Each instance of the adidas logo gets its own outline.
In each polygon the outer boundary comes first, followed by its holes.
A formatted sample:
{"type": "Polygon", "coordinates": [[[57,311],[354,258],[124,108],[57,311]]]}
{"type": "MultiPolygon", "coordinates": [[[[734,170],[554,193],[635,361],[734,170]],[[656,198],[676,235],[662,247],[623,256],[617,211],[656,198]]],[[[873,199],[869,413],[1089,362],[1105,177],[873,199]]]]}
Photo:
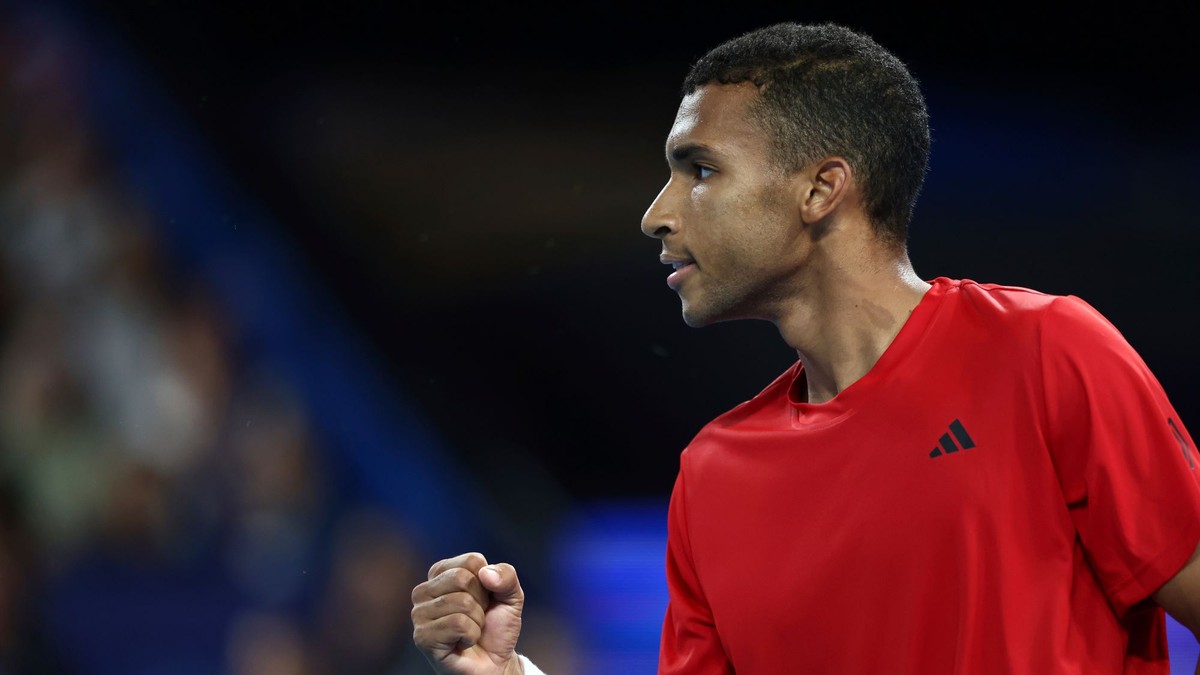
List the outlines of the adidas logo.
{"type": "Polygon", "coordinates": [[[975,448],[976,446],[974,442],[960,421],[956,419],[949,424],[949,433],[945,433],[940,437],[939,442],[940,447],[934,447],[928,456],[934,458],[959,451],[959,444],[963,450],[975,448]],[[958,444],[954,443],[957,438],[958,444]]]}
{"type": "Polygon", "coordinates": [[[1183,454],[1187,461],[1190,469],[1194,470],[1196,466],[1186,440],[1175,423],[1173,419],[1168,418],[1167,422],[1170,427],[1172,433],[1179,444],[1183,454]]]}

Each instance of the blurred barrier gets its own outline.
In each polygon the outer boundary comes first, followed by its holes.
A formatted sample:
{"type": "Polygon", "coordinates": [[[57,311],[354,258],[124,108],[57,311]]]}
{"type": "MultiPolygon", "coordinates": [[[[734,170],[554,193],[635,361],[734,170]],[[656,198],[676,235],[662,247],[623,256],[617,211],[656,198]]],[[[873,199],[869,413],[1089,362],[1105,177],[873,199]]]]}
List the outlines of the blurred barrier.
{"type": "Polygon", "coordinates": [[[581,510],[567,522],[552,551],[561,615],[572,617],[573,624],[578,631],[578,661],[581,675],[603,675],[611,673],[652,673],[657,671],[659,637],[667,602],[664,562],[666,546],[666,505],[662,503],[616,503],[595,504],[581,510]]]}

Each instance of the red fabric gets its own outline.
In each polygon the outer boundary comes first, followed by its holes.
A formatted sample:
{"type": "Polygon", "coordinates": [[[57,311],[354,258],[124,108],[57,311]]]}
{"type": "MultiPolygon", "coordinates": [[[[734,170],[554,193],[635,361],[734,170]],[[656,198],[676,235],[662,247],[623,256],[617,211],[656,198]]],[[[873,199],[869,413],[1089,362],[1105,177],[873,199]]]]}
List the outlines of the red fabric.
{"type": "Polygon", "coordinates": [[[1136,674],[1168,672],[1163,612],[1145,599],[1182,567],[1200,540],[1200,476],[1194,443],[1148,368],[1113,327],[1080,299],[939,278],[873,369],[827,404],[799,404],[805,386],[798,363],[753,399],[706,425],[685,451],[670,507],[667,570],[670,598],[663,634],[660,674],[892,673],[980,675],[1022,673],[1136,674]],[[949,428],[957,420],[974,448],[949,428]]]}

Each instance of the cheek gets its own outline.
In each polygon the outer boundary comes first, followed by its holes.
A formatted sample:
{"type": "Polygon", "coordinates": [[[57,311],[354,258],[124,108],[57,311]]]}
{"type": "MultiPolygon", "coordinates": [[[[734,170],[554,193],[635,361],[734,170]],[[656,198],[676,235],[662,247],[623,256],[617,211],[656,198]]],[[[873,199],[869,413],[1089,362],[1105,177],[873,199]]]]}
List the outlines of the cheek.
{"type": "Polygon", "coordinates": [[[693,212],[694,222],[698,224],[707,238],[718,238],[725,239],[746,227],[748,211],[753,204],[743,196],[734,192],[719,190],[706,185],[700,185],[692,190],[690,205],[693,212]]]}
{"type": "Polygon", "coordinates": [[[753,265],[759,260],[769,256],[788,239],[790,230],[786,211],[787,205],[775,189],[750,189],[701,183],[692,188],[689,203],[692,226],[688,236],[691,243],[704,248],[705,257],[710,264],[720,261],[735,263],[739,266],[753,265]]]}
{"type": "Polygon", "coordinates": [[[715,193],[707,184],[699,184],[692,187],[688,195],[688,205],[693,215],[703,217],[710,213],[720,201],[719,193],[715,193]]]}

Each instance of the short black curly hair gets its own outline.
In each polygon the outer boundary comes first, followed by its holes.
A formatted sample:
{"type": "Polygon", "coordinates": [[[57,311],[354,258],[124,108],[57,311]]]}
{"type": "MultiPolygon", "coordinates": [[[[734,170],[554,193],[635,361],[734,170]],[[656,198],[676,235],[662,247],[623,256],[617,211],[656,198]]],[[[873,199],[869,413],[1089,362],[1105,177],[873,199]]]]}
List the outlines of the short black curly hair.
{"type": "Polygon", "coordinates": [[[753,83],[760,91],[752,109],[757,120],[774,138],[776,163],[788,171],[796,171],[826,156],[837,155],[848,160],[861,184],[865,210],[882,242],[903,248],[913,209],[927,170],[930,146],[928,112],[917,82],[902,62],[869,37],[835,24],[809,25],[783,23],[753,31],[715,47],[693,65],[683,84],[684,96],[707,84],[753,83]]]}

